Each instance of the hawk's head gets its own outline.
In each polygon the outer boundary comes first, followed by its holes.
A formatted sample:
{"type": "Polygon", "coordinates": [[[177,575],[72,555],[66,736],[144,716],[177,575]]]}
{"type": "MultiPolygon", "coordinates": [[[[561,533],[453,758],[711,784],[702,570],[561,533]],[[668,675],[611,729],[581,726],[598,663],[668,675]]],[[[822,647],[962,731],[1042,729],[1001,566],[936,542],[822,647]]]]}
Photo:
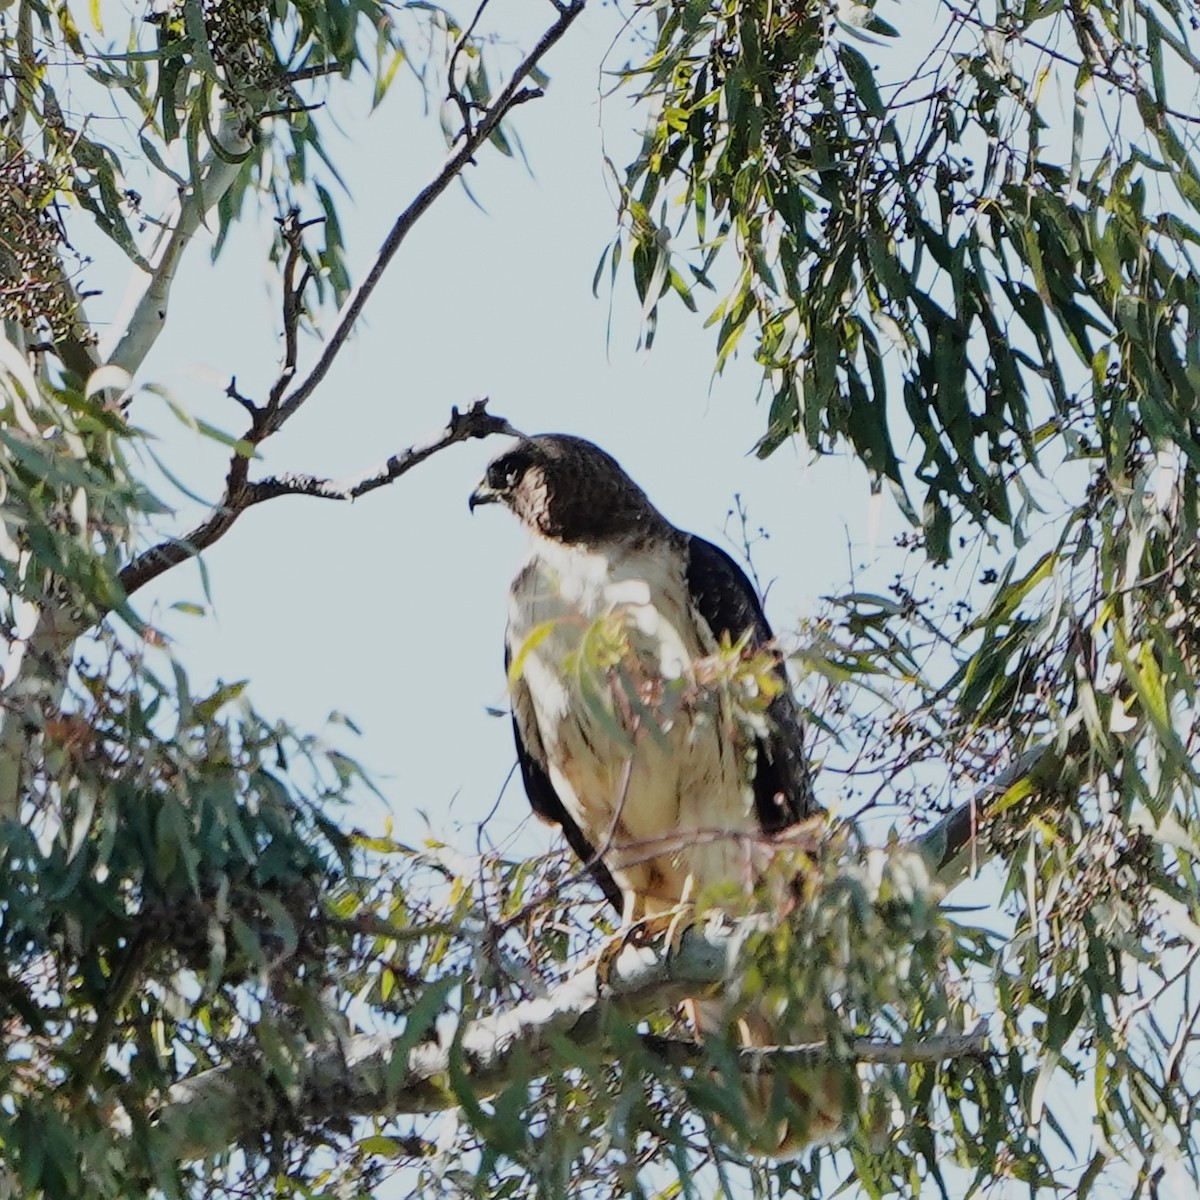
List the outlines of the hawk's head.
{"type": "Polygon", "coordinates": [[[591,542],[661,532],[670,528],[639,488],[612,457],[588,440],[564,434],[543,434],[521,439],[513,448],[497,456],[469,500],[470,509],[484,503],[505,503],[532,532],[566,543],[591,542]]]}

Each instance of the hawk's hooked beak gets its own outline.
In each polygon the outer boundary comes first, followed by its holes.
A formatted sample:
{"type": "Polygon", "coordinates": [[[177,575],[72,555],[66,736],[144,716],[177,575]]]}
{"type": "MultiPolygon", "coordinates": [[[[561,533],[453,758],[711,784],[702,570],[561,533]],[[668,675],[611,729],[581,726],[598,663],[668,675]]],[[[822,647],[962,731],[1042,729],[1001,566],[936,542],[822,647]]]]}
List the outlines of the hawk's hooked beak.
{"type": "Polygon", "coordinates": [[[502,498],[500,492],[490,487],[484,478],[471,494],[468,501],[469,509],[472,513],[477,506],[500,502],[502,498]]]}

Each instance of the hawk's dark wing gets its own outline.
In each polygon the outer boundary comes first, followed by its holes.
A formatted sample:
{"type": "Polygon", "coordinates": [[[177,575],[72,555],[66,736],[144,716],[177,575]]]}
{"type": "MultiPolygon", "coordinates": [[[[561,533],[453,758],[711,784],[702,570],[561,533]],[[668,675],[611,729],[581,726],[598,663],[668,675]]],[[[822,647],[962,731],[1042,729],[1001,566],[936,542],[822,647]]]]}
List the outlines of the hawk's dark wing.
{"type": "MultiPolygon", "coordinates": [[[[622,893],[610,873],[562,803],[542,763],[541,746],[532,747],[527,744],[519,711],[525,687],[524,680],[518,680],[514,688],[513,703],[513,729],[519,764],[525,789],[533,811],[547,821],[559,825],[570,848],[581,862],[588,865],[589,872],[605,896],[618,912],[624,911],[622,893]]],[[[511,661],[511,652],[506,645],[505,658],[506,679],[511,661]]],[[[536,729],[530,735],[536,739],[536,729]]]]}
{"type": "MultiPolygon", "coordinates": [[[[769,731],[765,738],[758,739],[755,774],[753,782],[756,810],[764,832],[775,833],[820,810],[813,793],[798,712],[781,657],[775,669],[783,686],[767,709],[769,731]]],[[[771,649],[774,639],[759,598],[746,575],[725,551],[694,535],[687,535],[686,579],[695,607],[718,641],[726,634],[734,643],[749,630],[751,649],[771,649]]]]}

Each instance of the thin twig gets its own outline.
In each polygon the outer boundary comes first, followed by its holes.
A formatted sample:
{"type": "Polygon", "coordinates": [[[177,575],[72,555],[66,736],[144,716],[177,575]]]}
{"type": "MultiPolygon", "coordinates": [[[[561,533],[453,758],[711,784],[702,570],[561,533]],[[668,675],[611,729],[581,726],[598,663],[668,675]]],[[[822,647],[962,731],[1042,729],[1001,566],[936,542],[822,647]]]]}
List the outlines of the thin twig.
{"type": "Polygon", "coordinates": [[[226,396],[233,400],[243,407],[252,418],[258,413],[258,407],[252,399],[243,395],[237,387],[236,375],[231,380],[225,391],[226,396]]]}
{"type": "MultiPolygon", "coordinates": [[[[1083,45],[1079,29],[1075,27],[1076,39],[1084,56],[1088,59],[1095,77],[1135,100],[1147,99],[1145,88],[1136,78],[1131,79],[1117,73],[1095,42],[1083,45]]],[[[1050,58],[1077,71],[1081,65],[1080,61],[1044,42],[1030,37],[1021,29],[1004,35],[1014,38],[1050,58]]],[[[977,15],[951,8],[952,19],[968,25],[972,25],[984,33],[998,32],[995,24],[977,15]]],[[[1152,104],[1163,114],[1185,123],[1194,124],[1200,123],[1200,115],[1173,108],[1162,102],[1161,98],[1151,98],[1152,104]]],[[[1094,28],[1089,31],[1092,38],[1096,37],[1094,28]]]]}
{"type": "Polygon", "coordinates": [[[462,136],[469,135],[471,127],[470,116],[472,105],[462,93],[455,80],[455,74],[457,61],[464,47],[476,28],[490,0],[481,0],[472,19],[456,41],[448,60],[447,75],[448,96],[458,107],[463,124],[462,136]]]}
{"type": "MultiPolygon", "coordinates": [[[[306,264],[297,282],[296,273],[303,257],[303,237],[305,229],[322,223],[322,219],[301,221],[297,210],[293,209],[280,223],[283,237],[288,247],[287,254],[282,274],[283,293],[282,298],[282,314],[285,343],[284,363],[270,393],[266,408],[269,412],[277,408],[287,387],[295,376],[297,364],[299,325],[304,314],[303,295],[313,276],[311,264],[306,264]]],[[[255,410],[252,414],[252,431],[257,432],[258,415],[255,410]]]]}
{"type": "Polygon", "coordinates": [[[339,482],[304,474],[284,474],[248,484],[246,507],[285,495],[302,495],[331,500],[351,501],[381,487],[389,485],[435,452],[459,441],[497,434],[520,436],[506,419],[485,413],[486,398],[474,402],[465,414],[452,407],[450,423],[435,436],[393,455],[371,473],[354,480],[339,482]]]}
{"type": "Polygon", "coordinates": [[[340,63],[330,62],[302,68],[286,72],[282,79],[286,82],[293,84],[337,73],[341,73],[344,69],[340,63]]]}

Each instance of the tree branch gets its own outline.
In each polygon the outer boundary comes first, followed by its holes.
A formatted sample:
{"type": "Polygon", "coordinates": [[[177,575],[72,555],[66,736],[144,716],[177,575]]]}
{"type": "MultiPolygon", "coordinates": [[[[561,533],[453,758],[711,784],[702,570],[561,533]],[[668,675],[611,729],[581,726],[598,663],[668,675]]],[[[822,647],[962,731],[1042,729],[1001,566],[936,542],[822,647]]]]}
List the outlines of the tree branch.
{"type": "MultiPolygon", "coordinates": [[[[279,221],[288,250],[282,273],[282,312],[285,349],[283,365],[271,389],[266,407],[269,412],[276,409],[296,373],[298,358],[298,342],[301,321],[305,313],[303,302],[304,293],[313,276],[312,266],[308,264],[298,273],[303,257],[303,235],[307,228],[321,223],[320,219],[300,221],[298,211],[294,210],[279,221]]],[[[252,420],[251,431],[256,430],[261,419],[256,405],[237,394],[235,386],[231,384],[229,391],[249,412],[252,420]]]]}
{"type": "MultiPolygon", "coordinates": [[[[0,819],[18,819],[30,764],[39,754],[41,722],[60,706],[73,654],[73,644],[84,628],[77,615],[50,601],[43,606],[32,629],[11,648],[5,665],[0,722],[0,819]]],[[[221,148],[213,146],[205,156],[191,188],[181,194],[175,223],[162,246],[146,287],[106,365],[116,368],[114,377],[133,376],[165,326],[170,291],[187,245],[233,182],[251,143],[241,135],[237,117],[226,109],[216,136],[221,148]]],[[[100,364],[100,357],[91,344],[75,290],[63,272],[63,282],[76,306],[77,319],[71,331],[55,347],[65,365],[86,380],[100,364]]],[[[21,5],[21,21],[28,19],[29,5],[21,5]]],[[[23,383],[29,397],[36,392],[23,383]]]]}
{"type": "Polygon", "coordinates": [[[58,282],[74,315],[69,328],[57,335],[51,347],[66,367],[82,380],[87,380],[94,370],[101,365],[95,338],[83,312],[82,297],[60,259],[57,265],[58,282]]]}
{"type": "Polygon", "coordinates": [[[301,475],[276,476],[256,483],[245,479],[248,460],[240,454],[233,459],[223,501],[184,538],[167,540],[139,555],[121,571],[119,578],[127,594],[133,593],[163,573],[203,551],[221,538],[247,508],[278,496],[294,494],[349,500],[392,482],[434,454],[456,443],[497,434],[516,435],[516,431],[506,419],[486,413],[487,398],[480,398],[464,412],[452,407],[450,420],[441,430],[395,455],[370,474],[352,483],[340,484],[301,475]]]}
{"type": "Polygon", "coordinates": [[[917,839],[916,846],[925,856],[935,876],[943,886],[950,888],[963,881],[988,853],[980,849],[980,836],[982,825],[989,817],[991,808],[1013,785],[1029,775],[1051,748],[1051,743],[1044,743],[1026,751],[992,780],[980,787],[972,796],[917,839]]]}
{"type": "Polygon", "coordinates": [[[1058,736],[1027,749],[993,779],[979,787],[969,799],[916,839],[911,845],[925,858],[931,872],[939,884],[948,890],[964,880],[984,861],[991,856],[986,825],[996,814],[995,807],[1014,785],[1029,780],[1028,796],[1033,797],[1052,783],[1063,754],[1076,736],[1082,723],[1082,714],[1077,710],[1065,722],[1058,736]]]}
{"type": "MultiPolygon", "coordinates": [[[[349,494],[335,484],[305,476],[282,476],[255,484],[248,481],[249,449],[257,446],[282,427],[323,381],[392,259],[413,226],[474,159],[474,155],[514,107],[543,93],[537,88],[523,88],[523,82],[583,10],[586,0],[577,0],[556,8],[560,15],[518,67],[508,83],[436,174],[397,218],[365,277],[345,301],[315,363],[291,390],[285,392],[295,372],[294,320],[297,314],[298,295],[307,280],[284,279],[285,330],[285,360],[267,403],[260,407],[231,389],[231,393],[250,413],[250,426],[231,458],[223,496],[203,521],[184,537],[166,541],[141,554],[122,570],[120,577],[127,595],[207,548],[223,537],[246,509],[278,495],[301,494],[348,499],[389,483],[437,450],[467,438],[514,432],[506,420],[484,416],[481,402],[462,416],[454,410],[449,426],[427,446],[419,445],[391,459],[373,475],[351,485],[349,494]]],[[[174,271],[169,258],[170,247],[185,240],[183,215],[140,309],[141,325],[157,334],[154,322],[165,317],[165,294],[174,271]],[[161,298],[161,306],[152,302],[153,295],[161,298]]],[[[134,339],[132,326],[112,360],[130,370],[137,351],[153,343],[148,331],[134,339]]]]}
{"type": "Polygon", "coordinates": [[[290,473],[270,477],[248,485],[249,495],[248,506],[286,495],[300,495],[340,501],[351,501],[374,490],[390,484],[434,453],[458,441],[497,434],[522,436],[506,419],[488,414],[483,410],[487,402],[486,398],[474,402],[464,415],[454,406],[449,424],[437,434],[398,453],[367,474],[343,481],[335,481],[305,474],[290,473]]]}
{"type": "Polygon", "coordinates": [[[217,134],[221,149],[211,148],[202,160],[197,179],[181,193],[176,221],[156,260],[147,286],[107,363],[123,368],[132,377],[140,367],[165,326],[171,288],[185,250],[205,219],[232,185],[251,146],[240,130],[241,117],[231,108],[225,108],[217,134]]]}
{"type": "MultiPolygon", "coordinates": [[[[404,1032],[351,1037],[339,1048],[315,1047],[290,1097],[290,1118],[302,1122],[337,1112],[363,1116],[426,1112],[457,1106],[462,1101],[454,1080],[466,1078],[477,1097],[498,1090],[519,1058],[522,1070],[544,1068],[564,1041],[588,1049],[604,1046],[606,1011],[635,1022],[738,977],[748,938],[772,925],[768,916],[687,927],[674,952],[660,941],[626,945],[607,964],[602,981],[593,962],[543,996],[474,1020],[444,1022],[410,1047],[404,1032]]],[[[278,1115],[278,1098],[256,1062],[220,1066],[175,1085],[160,1116],[182,1158],[202,1158],[261,1132],[266,1114],[278,1115]]],[[[978,838],[994,804],[1016,783],[1031,777],[1031,792],[1042,790],[1038,777],[1057,762],[1053,742],[1032,748],[909,847],[916,862],[924,863],[935,887],[952,887],[989,853],[987,838],[978,838]]],[[[849,1043],[850,1058],[865,1063],[900,1064],[972,1057],[988,1052],[983,1024],[968,1033],[945,1034],[905,1044],[858,1038],[849,1043]]],[[[739,1058],[748,1071],[779,1061],[808,1070],[832,1059],[829,1045],[820,1043],[738,1049],[739,1058]]],[[[702,1043],[644,1035],[640,1040],[648,1052],[673,1065],[687,1067],[706,1061],[702,1043]]],[[[314,487],[296,485],[299,492],[348,498],[358,485],[333,485],[314,480],[314,487]]],[[[1200,946],[1200,934],[1188,917],[1185,935],[1200,946]]],[[[1181,924],[1180,904],[1167,914],[1181,924]]],[[[1158,897],[1160,910],[1172,906],[1158,897]]]]}
{"type": "MultiPolygon", "coordinates": [[[[686,928],[676,951],[659,944],[626,945],[609,963],[602,983],[593,962],[545,995],[473,1021],[443,1023],[415,1046],[405,1033],[361,1035],[347,1039],[342,1048],[316,1050],[292,1095],[293,1117],[301,1121],[326,1118],[331,1112],[360,1116],[420,1113],[455,1107],[461,1102],[453,1077],[466,1076],[476,1097],[499,1089],[518,1058],[523,1070],[545,1068],[565,1040],[581,1048],[604,1046],[606,1010],[633,1022],[736,976],[748,938],[770,925],[762,916],[686,928]]],[[[178,1156],[191,1159],[209,1156],[258,1133],[274,1108],[270,1083],[255,1063],[217,1067],[173,1086],[158,1121],[169,1130],[178,1156]]],[[[905,1045],[861,1038],[850,1043],[850,1058],[867,1063],[927,1062],[978,1055],[987,1049],[982,1025],[970,1033],[943,1035],[905,1045]]],[[[738,1052],[748,1069],[762,1068],[769,1060],[782,1058],[792,1065],[809,1066],[831,1061],[831,1051],[823,1042],[798,1046],[760,1047],[738,1052]]],[[[650,1053],[684,1067],[704,1060],[703,1045],[674,1039],[642,1038],[650,1053]]]]}
{"type": "MultiPolygon", "coordinates": [[[[635,1022],[738,977],[749,937],[771,927],[771,917],[759,916],[687,927],[675,951],[658,941],[626,945],[607,963],[602,981],[593,962],[543,996],[473,1020],[443,1022],[412,1046],[404,1032],[349,1037],[338,1048],[314,1047],[289,1098],[289,1118],[303,1123],[335,1112],[364,1116],[427,1112],[456,1106],[462,1101],[454,1080],[466,1078],[477,1097],[498,1090],[519,1058],[522,1070],[545,1068],[564,1041],[582,1048],[603,1047],[607,1011],[635,1022]]],[[[173,1086],[158,1120],[167,1127],[179,1157],[202,1158],[259,1133],[268,1119],[280,1117],[278,1095],[255,1060],[222,1065],[173,1086]]],[[[986,838],[977,845],[979,831],[995,801],[1052,759],[1053,742],[1032,749],[908,847],[917,862],[924,863],[937,886],[955,886],[988,851],[986,838]]],[[[904,1044],[862,1038],[849,1042],[849,1057],[863,1063],[902,1064],[978,1056],[988,1050],[982,1024],[969,1033],[945,1034],[904,1044]]],[[[810,1069],[832,1059],[828,1044],[820,1043],[738,1049],[738,1056],[749,1071],[782,1060],[791,1066],[810,1069]]],[[[640,1038],[647,1051],[674,1066],[689,1067],[705,1061],[702,1043],[644,1035],[640,1038]]],[[[303,493],[348,499],[358,485],[334,485],[318,480],[295,488],[303,493]]]]}

